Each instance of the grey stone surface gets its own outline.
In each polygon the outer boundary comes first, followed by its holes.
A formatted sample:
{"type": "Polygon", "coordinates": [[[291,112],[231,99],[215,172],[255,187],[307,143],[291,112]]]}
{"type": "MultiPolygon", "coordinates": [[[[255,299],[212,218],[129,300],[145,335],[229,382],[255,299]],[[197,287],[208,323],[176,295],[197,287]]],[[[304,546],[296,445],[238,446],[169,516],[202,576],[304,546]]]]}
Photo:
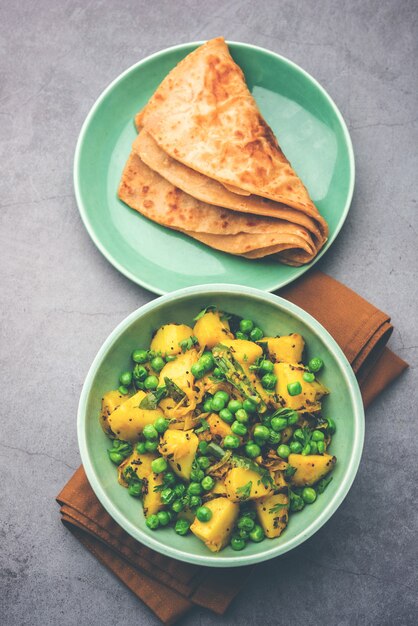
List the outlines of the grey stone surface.
{"type": "Polygon", "coordinates": [[[121,276],[97,251],[82,226],[73,196],[72,159],[79,128],[98,94],[121,71],[143,57],[168,45],[220,35],[270,48],[299,63],[323,84],[341,109],[351,131],[357,162],[357,183],[350,215],[339,238],[319,266],[392,314],[396,328],[390,345],[413,365],[400,381],[384,393],[368,411],[365,450],[358,476],[344,504],[320,532],[292,553],[262,566],[247,589],[222,619],[197,608],[182,624],[266,624],[411,625],[417,622],[417,460],[418,423],[416,418],[418,326],[416,313],[417,233],[416,217],[417,140],[417,3],[410,0],[283,2],[112,1],[72,2],[2,0],[0,4],[0,76],[1,370],[3,379],[0,456],[2,482],[0,534],[0,622],[9,626],[56,624],[69,625],[158,624],[157,619],[61,526],[54,498],[80,461],[76,437],[76,407],[84,376],[103,339],[125,315],[154,296],[121,276]]]}

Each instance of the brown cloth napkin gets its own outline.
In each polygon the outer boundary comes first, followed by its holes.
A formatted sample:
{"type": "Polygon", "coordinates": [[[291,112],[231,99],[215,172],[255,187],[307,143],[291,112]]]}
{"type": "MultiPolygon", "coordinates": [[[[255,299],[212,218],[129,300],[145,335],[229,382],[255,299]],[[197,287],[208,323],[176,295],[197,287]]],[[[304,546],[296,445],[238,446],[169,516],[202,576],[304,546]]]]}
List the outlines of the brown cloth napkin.
{"type": "MultiPolygon", "coordinates": [[[[172,624],[196,605],[208,608],[219,614],[224,613],[233,599],[245,583],[253,568],[213,569],[183,563],[154,552],[133,539],[115,523],[102,507],[91,489],[81,466],[57,497],[61,510],[62,521],[82,544],[88,549],[140,598],[166,624],[172,624]]],[[[385,347],[393,329],[388,316],[342,284],[318,271],[314,271],[280,292],[281,296],[298,305],[313,315],[331,334],[343,350],[359,380],[365,407],[391,382],[396,379],[407,366],[405,362],[385,347]]]]}

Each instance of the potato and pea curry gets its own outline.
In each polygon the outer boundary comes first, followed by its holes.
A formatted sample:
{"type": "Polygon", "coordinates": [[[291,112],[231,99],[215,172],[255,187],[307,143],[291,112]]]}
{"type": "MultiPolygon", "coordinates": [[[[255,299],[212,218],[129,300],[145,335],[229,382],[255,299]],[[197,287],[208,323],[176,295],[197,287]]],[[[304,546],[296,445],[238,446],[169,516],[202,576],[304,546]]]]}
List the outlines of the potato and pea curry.
{"type": "Polygon", "coordinates": [[[286,528],[289,516],[315,501],[329,483],[336,458],[328,452],[335,426],[334,420],[322,414],[321,399],[329,392],[316,376],[324,364],[318,356],[303,364],[304,339],[296,333],[284,336],[266,337],[253,320],[236,318],[209,305],[194,318],[194,325],[168,323],[157,330],[148,349],[135,349],[132,354],[133,368],[120,374],[119,388],[108,392],[103,396],[100,422],[104,431],[114,441],[108,452],[111,461],[118,466],[118,481],[132,497],[141,499],[148,529],[172,526],[177,534],[184,536],[190,532],[203,541],[209,550],[216,552],[228,545],[237,551],[245,548],[248,542],[258,542],[279,537],[286,528]]]}

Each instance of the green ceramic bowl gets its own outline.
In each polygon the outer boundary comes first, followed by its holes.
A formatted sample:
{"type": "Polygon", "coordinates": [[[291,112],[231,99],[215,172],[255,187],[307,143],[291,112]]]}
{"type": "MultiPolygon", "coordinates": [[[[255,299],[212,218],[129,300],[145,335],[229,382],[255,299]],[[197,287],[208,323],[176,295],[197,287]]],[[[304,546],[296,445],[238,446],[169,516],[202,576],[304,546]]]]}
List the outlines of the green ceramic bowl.
{"type": "MultiPolygon", "coordinates": [[[[236,283],[272,291],[289,283],[305,272],[313,263],[296,269],[268,259],[250,260],[213,250],[186,236],[155,224],[128,207],[116,197],[119,180],[136,134],[133,122],[134,115],[144,106],[160,82],[179,61],[200,44],[195,42],[163,50],[141,61],[124,72],[104,91],[92,108],[82,128],[76,150],[74,168],[74,179],[76,198],[83,221],[94,243],[109,261],[128,278],[158,294],[197,284],[220,283],[236,283]]],[[[329,240],[315,260],[320,258],[334,241],[347,216],[354,188],[354,157],[348,130],[338,109],[324,89],[305,71],[290,61],[272,52],[252,45],[229,42],[231,54],[244,71],[247,82],[265,118],[279,138],[280,145],[307,187],[312,198],[329,224],[329,240]]]]}
{"type": "Polygon", "coordinates": [[[227,567],[240,566],[263,561],[284,553],[299,545],[320,528],[336,510],[346,495],[355,477],[361,457],[364,435],[364,417],[363,406],[357,382],[350,366],[337,344],[320,324],[300,308],[279,297],[255,289],[234,285],[217,285],[187,288],[157,299],[135,311],[116,328],[102,346],[91,367],[82,390],[78,413],[78,436],[82,462],[91,485],[102,504],[115,521],[133,537],[150,548],[180,560],[203,565],[227,567]],[[256,321],[267,335],[273,335],[300,332],[306,340],[308,358],[317,355],[323,359],[325,366],[320,378],[331,389],[331,395],[324,400],[324,415],[333,417],[337,424],[337,431],[333,439],[331,450],[338,460],[333,474],[334,478],[324,493],[312,504],[299,513],[292,515],[287,529],[280,538],[249,544],[243,552],[235,552],[229,547],[214,555],[194,536],[180,537],[171,529],[152,531],[146,527],[141,503],[133,498],[118,484],[115,467],[109,460],[106,450],[109,446],[109,440],[102,431],[98,419],[102,397],[105,391],[115,388],[119,373],[131,367],[130,354],[135,347],[148,347],[154,330],[162,324],[172,322],[192,324],[192,319],[201,308],[213,303],[221,309],[256,321]]]}

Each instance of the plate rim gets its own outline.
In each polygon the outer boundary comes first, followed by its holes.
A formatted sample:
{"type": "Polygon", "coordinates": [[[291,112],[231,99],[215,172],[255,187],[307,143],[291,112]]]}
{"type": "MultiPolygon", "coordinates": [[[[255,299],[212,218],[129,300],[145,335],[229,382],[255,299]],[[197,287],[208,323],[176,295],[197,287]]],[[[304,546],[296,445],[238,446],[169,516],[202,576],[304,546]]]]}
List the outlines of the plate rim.
{"type": "MultiPolygon", "coordinates": [[[[164,295],[173,291],[167,291],[137,275],[117,260],[114,256],[99,239],[89,218],[87,210],[82,199],[80,180],[81,175],[80,162],[83,146],[90,123],[101,104],[116,85],[129,74],[145,63],[166,53],[182,49],[186,47],[203,45],[207,40],[202,40],[173,45],[150,54],[130,66],[122,72],[105,87],[91,107],[81,127],[75,150],[73,164],[73,180],[74,190],[77,206],[83,223],[91,239],[96,247],[101,253],[120,273],[133,282],[158,295],[164,295]]],[[[309,263],[299,267],[297,276],[275,282],[266,288],[266,292],[272,292],[285,286],[296,280],[314,266],[330,248],[339,234],[347,218],[353,197],[356,174],[354,151],[352,141],[347,125],[341,112],[333,99],[322,85],[308,72],[295,62],[282,55],[266,48],[252,44],[230,40],[225,40],[228,46],[230,45],[260,51],[278,59],[302,74],[318,89],[329,103],[335,114],[342,129],[348,153],[349,169],[349,187],[344,207],[342,211],[334,232],[314,259],[309,263]]]]}
{"type": "Polygon", "coordinates": [[[347,496],[356,477],[362,457],[365,434],[365,411],[358,382],[348,360],[340,347],[324,326],[305,310],[280,296],[251,287],[245,287],[244,294],[242,285],[235,284],[214,283],[183,288],[156,298],[139,307],[123,319],[111,332],[102,344],[89,369],[82,388],[77,413],[77,436],[81,459],[88,480],[96,496],[110,516],[134,539],[160,553],[181,561],[211,567],[238,567],[266,561],[286,553],[302,544],[319,530],[334,514],[347,496]],[[193,554],[185,554],[180,550],[168,544],[163,544],[124,518],[100,484],[88,451],[86,431],[88,400],[94,378],[102,361],[113,344],[138,316],[151,312],[174,298],[178,300],[189,295],[203,294],[210,295],[216,293],[248,296],[252,299],[266,301],[303,321],[317,335],[321,338],[340,366],[342,375],[345,379],[352,404],[355,427],[354,431],[352,452],[347,465],[347,479],[339,485],[332,501],[328,502],[310,526],[290,541],[284,550],[282,544],[274,545],[263,554],[247,555],[239,553],[235,558],[210,555],[205,556],[193,554]]]}

